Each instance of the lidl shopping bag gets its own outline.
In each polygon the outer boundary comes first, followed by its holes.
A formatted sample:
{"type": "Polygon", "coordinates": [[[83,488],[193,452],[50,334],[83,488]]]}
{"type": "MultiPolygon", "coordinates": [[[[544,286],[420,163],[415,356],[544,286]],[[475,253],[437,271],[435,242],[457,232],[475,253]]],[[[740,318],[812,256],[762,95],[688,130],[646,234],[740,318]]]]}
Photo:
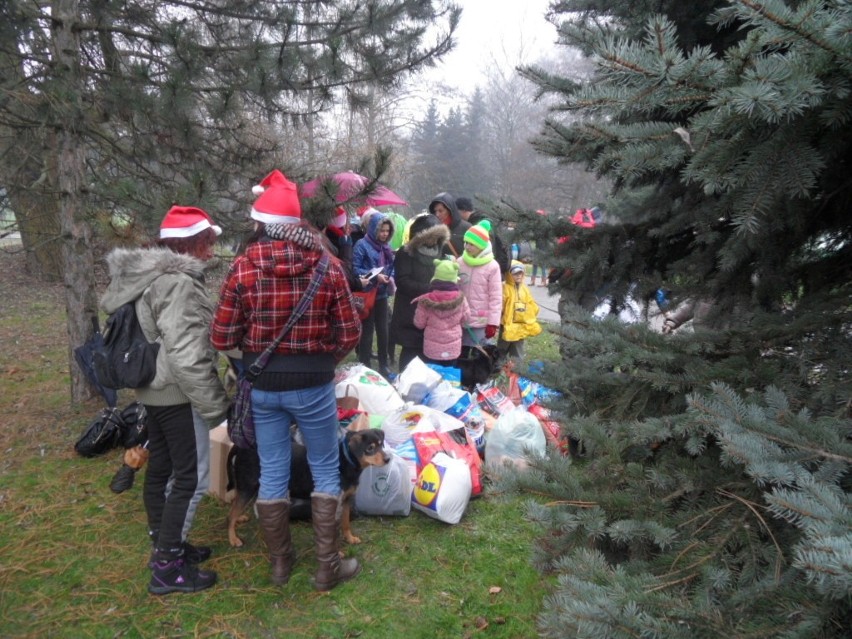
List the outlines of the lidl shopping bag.
{"type": "Polygon", "coordinates": [[[444,453],[453,458],[462,460],[469,469],[471,480],[471,495],[476,496],[482,492],[482,463],[475,445],[463,427],[453,430],[444,432],[432,431],[415,431],[412,436],[418,455],[418,470],[420,471],[439,453],[444,453]]]}
{"type": "Polygon", "coordinates": [[[412,497],[412,504],[414,508],[429,516],[449,524],[455,524],[460,521],[468,505],[471,494],[471,475],[464,461],[452,458],[444,453],[438,453],[420,470],[412,497]]]}

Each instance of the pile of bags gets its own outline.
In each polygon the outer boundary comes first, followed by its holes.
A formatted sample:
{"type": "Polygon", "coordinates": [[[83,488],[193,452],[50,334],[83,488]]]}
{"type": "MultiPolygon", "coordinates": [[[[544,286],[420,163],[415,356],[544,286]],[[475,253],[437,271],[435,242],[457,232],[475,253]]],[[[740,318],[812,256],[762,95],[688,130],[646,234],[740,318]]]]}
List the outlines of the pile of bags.
{"type": "Polygon", "coordinates": [[[459,369],[431,365],[415,357],[392,384],[371,368],[358,364],[339,369],[336,380],[336,394],[342,424],[354,428],[383,428],[391,462],[382,467],[369,467],[363,471],[355,498],[355,506],[360,514],[408,516],[412,507],[443,522],[454,524],[460,521],[471,499],[482,493],[483,464],[497,468],[507,463],[522,467],[526,464],[526,451],[544,456],[548,444],[565,453],[568,447],[562,440],[559,424],[552,420],[541,400],[554,392],[511,372],[505,374],[508,385],[505,393],[493,379],[469,392],[462,388],[459,369]]]}

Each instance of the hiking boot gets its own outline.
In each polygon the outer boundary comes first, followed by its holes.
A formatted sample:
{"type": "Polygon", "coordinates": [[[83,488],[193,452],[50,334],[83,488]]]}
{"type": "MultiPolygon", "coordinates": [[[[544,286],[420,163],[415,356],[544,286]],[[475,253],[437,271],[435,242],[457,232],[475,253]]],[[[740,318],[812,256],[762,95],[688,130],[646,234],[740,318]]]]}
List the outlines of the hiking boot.
{"type": "MultiPolygon", "coordinates": [[[[188,562],[196,565],[208,560],[212,555],[212,549],[207,546],[194,546],[187,541],[182,544],[182,556],[188,562]]],[[[148,534],[151,541],[153,550],[156,551],[159,530],[149,530],[148,534]]],[[[151,556],[153,561],[154,555],[151,556]]]]}
{"type": "Polygon", "coordinates": [[[182,557],[173,559],[153,560],[150,564],[152,575],[148,587],[149,594],[162,595],[178,592],[189,593],[201,591],[215,585],[218,575],[212,571],[202,571],[182,557]]]}
{"type": "Polygon", "coordinates": [[[188,563],[197,565],[206,561],[212,556],[212,549],[208,546],[194,546],[187,541],[183,543],[184,558],[188,563]]]}

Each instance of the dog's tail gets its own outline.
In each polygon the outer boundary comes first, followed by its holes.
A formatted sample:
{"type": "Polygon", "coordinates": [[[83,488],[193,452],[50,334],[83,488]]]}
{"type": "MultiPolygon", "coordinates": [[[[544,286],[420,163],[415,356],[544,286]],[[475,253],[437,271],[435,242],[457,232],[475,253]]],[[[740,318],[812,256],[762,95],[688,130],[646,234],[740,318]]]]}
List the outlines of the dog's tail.
{"type": "Polygon", "coordinates": [[[236,489],[236,482],[234,465],[235,463],[235,457],[237,453],[237,446],[232,446],[229,451],[226,464],[227,482],[226,491],[230,491],[236,489]]]}

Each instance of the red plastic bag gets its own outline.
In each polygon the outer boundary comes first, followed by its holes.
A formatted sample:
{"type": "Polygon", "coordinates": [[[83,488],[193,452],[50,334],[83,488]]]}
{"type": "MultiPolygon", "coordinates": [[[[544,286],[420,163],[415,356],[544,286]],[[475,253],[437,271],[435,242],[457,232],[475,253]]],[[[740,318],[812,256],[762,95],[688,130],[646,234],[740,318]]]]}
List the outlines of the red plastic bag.
{"type": "Polygon", "coordinates": [[[438,452],[443,452],[451,457],[464,460],[470,470],[472,487],[471,496],[479,495],[482,491],[481,468],[482,462],[474,444],[464,428],[443,432],[434,431],[414,432],[412,436],[418,456],[417,472],[419,474],[438,452]]]}
{"type": "Polygon", "coordinates": [[[378,287],[376,286],[367,291],[358,291],[352,293],[355,306],[359,319],[363,321],[369,317],[375,303],[378,287]]]}
{"type": "Polygon", "coordinates": [[[551,419],[550,413],[549,409],[534,403],[528,407],[528,411],[539,419],[548,444],[556,448],[563,455],[569,455],[569,447],[567,438],[561,434],[561,425],[557,422],[551,419]]]}

